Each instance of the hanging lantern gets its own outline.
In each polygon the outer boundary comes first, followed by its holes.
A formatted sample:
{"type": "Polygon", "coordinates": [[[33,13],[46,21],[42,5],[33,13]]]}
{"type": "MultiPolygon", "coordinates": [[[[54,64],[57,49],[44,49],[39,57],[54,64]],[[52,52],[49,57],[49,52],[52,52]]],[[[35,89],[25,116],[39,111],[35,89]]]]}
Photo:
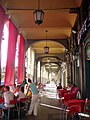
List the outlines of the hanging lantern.
{"type": "Polygon", "coordinates": [[[47,45],[47,33],[48,31],[46,29],[46,46],[44,48],[44,53],[47,54],[49,53],[49,47],[47,45]]]}
{"type": "Polygon", "coordinates": [[[49,53],[49,48],[50,47],[46,46],[44,48],[44,53],[47,54],[49,53]]]}
{"type": "Polygon", "coordinates": [[[38,0],[38,9],[33,12],[35,23],[39,25],[42,23],[43,23],[44,16],[44,12],[40,9],[40,0],[38,0]]]}
{"type": "Polygon", "coordinates": [[[44,12],[41,10],[36,10],[33,12],[35,23],[39,25],[42,23],[43,23],[44,16],[44,12]]]}

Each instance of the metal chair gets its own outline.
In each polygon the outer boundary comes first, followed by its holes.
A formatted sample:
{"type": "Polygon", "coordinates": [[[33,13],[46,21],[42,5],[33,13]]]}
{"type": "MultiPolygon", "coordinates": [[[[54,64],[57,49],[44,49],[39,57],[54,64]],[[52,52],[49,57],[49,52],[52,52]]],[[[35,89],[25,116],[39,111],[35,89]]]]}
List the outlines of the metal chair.
{"type": "MultiPolygon", "coordinates": [[[[67,110],[66,111],[67,107],[67,101],[70,100],[70,93],[64,93],[64,96],[62,100],[62,104],[61,108],[63,108],[63,112],[62,110],[63,114],[62,112],[63,118],[63,120],[64,120],[64,114],[68,112],[66,112],[67,110]]],[[[60,113],[61,115],[61,110],[60,113]]]]}
{"type": "Polygon", "coordinates": [[[9,107],[5,107],[7,108],[3,109],[8,111],[7,115],[7,119],[10,120],[10,111],[11,109],[15,110],[15,108],[16,110],[15,105],[17,106],[17,100],[10,100],[10,102],[9,107]]]}
{"type": "Polygon", "coordinates": [[[21,98],[18,102],[18,118],[20,118],[21,109],[22,110],[26,110],[27,108],[26,109],[27,105],[26,105],[28,102],[28,98],[21,98]],[[23,104],[23,105],[20,104],[24,103],[23,104]]]}

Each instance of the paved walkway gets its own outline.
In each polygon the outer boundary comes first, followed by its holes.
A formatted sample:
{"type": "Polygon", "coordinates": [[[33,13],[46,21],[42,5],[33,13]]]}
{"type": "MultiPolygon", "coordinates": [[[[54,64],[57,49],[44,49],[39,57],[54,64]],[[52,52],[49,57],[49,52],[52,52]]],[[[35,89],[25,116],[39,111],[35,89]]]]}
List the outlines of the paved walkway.
{"type": "Polygon", "coordinates": [[[40,97],[41,95],[39,104],[38,109],[38,116],[36,117],[32,115],[30,116],[26,116],[20,120],[60,120],[60,110],[59,109],[60,103],[59,99],[56,99],[56,93],[48,92],[43,91],[40,95],[40,97]]]}

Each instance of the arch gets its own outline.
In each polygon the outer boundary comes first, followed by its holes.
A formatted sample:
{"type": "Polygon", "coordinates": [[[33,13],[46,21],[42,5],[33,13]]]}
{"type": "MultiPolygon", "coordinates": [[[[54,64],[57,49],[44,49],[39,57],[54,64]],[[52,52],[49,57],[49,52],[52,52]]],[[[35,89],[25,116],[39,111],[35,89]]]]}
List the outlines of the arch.
{"type": "MultiPolygon", "coordinates": [[[[56,62],[50,62],[52,65],[52,63],[58,65],[60,68],[61,64],[61,61],[60,63],[56,62]]],[[[47,64],[47,62],[43,62],[42,64],[41,62],[41,67],[46,64],[47,64]]]]}
{"type": "Polygon", "coordinates": [[[58,62],[62,62],[62,61],[58,56],[41,56],[36,59],[36,64],[39,60],[40,61],[45,58],[56,58],[56,59],[60,61],[58,62]]]}
{"type": "MultiPolygon", "coordinates": [[[[55,40],[51,39],[46,40],[49,41],[53,41],[62,45],[67,49],[69,48],[69,44],[68,39],[59,39],[55,40]]],[[[27,49],[33,44],[37,42],[41,42],[44,41],[45,43],[45,39],[41,40],[33,40],[27,39],[26,42],[26,47],[27,49]]]]}
{"type": "MultiPolygon", "coordinates": [[[[65,49],[66,49],[63,45],[56,41],[47,40],[47,45],[49,48],[49,55],[53,55],[56,56],[56,55],[60,57],[62,56],[63,60],[64,60],[65,49]]],[[[31,46],[33,50],[34,48],[34,50],[36,54],[37,57],[38,55],[40,56],[44,55],[45,56],[47,55],[43,54],[44,52],[44,48],[46,45],[46,40],[40,41],[42,40],[38,41],[40,40],[37,41],[32,43],[31,46]]],[[[29,46],[28,45],[28,47],[29,47],[29,46]]]]}

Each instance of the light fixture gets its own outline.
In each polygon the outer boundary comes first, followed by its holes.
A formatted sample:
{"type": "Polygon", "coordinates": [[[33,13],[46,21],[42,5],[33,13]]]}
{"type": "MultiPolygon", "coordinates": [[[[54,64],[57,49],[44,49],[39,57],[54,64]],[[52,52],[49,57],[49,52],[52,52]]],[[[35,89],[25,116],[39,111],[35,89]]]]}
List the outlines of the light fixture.
{"type": "Polygon", "coordinates": [[[77,32],[76,31],[72,29],[72,33],[76,34],[77,32]]]}
{"type": "Polygon", "coordinates": [[[44,12],[41,10],[40,9],[40,0],[38,0],[38,9],[33,12],[35,23],[39,25],[42,23],[43,23],[44,16],[44,12]]]}
{"type": "Polygon", "coordinates": [[[47,54],[49,53],[49,47],[47,45],[47,33],[48,31],[46,29],[46,46],[44,48],[44,53],[47,54]]]}

